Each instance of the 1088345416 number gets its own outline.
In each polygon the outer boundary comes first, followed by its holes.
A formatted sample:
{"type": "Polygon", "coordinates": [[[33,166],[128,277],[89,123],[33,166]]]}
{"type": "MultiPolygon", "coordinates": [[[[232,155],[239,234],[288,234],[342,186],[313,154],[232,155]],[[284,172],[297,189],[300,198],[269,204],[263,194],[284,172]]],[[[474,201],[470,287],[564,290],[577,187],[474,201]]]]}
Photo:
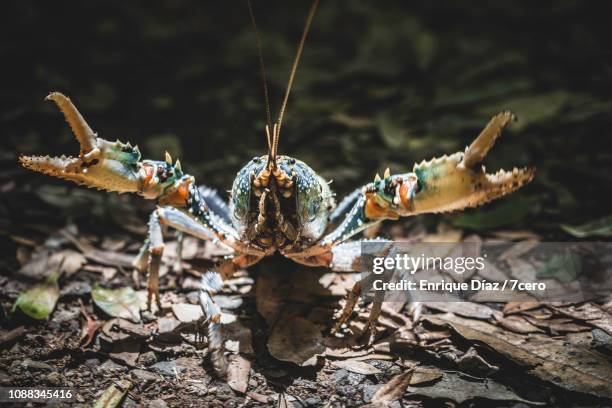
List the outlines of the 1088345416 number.
{"type": "Polygon", "coordinates": [[[37,401],[48,402],[53,400],[58,401],[74,401],[77,392],[70,388],[45,388],[23,387],[0,387],[0,402],[24,402],[37,401]]]}

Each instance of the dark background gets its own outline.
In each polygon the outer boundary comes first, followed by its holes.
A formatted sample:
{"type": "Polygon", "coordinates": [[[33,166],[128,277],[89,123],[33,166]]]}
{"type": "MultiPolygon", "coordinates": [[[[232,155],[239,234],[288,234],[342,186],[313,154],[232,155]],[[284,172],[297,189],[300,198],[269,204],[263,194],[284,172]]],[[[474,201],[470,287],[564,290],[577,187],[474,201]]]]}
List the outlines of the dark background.
{"type": "MultiPolygon", "coordinates": [[[[530,228],[554,239],[568,238],[559,228],[560,223],[580,223],[609,213],[607,195],[612,177],[610,145],[612,60],[608,12],[597,2],[574,1],[532,2],[381,1],[323,1],[316,15],[289,103],[279,151],[304,160],[327,178],[334,180],[333,188],[341,195],[366,182],[390,165],[392,172],[409,171],[414,162],[463,149],[497,111],[509,108],[519,116],[519,122],[512,124],[488,158],[487,168],[533,165],[539,169],[534,182],[518,195],[481,210],[471,210],[468,215],[484,214],[502,206],[494,227],[530,228]]],[[[18,154],[76,154],[78,147],[56,107],[42,100],[51,91],[58,90],[70,96],[95,131],[105,138],[139,144],[145,158],[161,159],[166,148],[201,183],[226,191],[240,167],[253,156],[265,153],[264,112],[255,43],[245,1],[207,2],[4,1],[2,16],[0,117],[2,181],[1,218],[4,232],[16,230],[37,219],[25,209],[41,199],[69,217],[88,212],[106,197],[17,168],[18,154]],[[57,200],[72,192],[88,197],[87,206],[58,204],[57,200]]],[[[271,88],[273,112],[277,111],[310,2],[254,1],[271,88]]],[[[123,208],[149,204],[122,199],[123,208]]]]}
{"type": "MultiPolygon", "coordinates": [[[[105,371],[111,346],[100,339],[84,351],[77,344],[81,326],[78,301],[84,301],[100,321],[109,317],[90,301],[91,288],[98,283],[107,288],[144,287],[144,275],[138,285],[129,263],[145,237],[147,216],[156,203],[133,196],[102,193],[21,169],[17,161],[19,154],[78,154],[78,146],[56,106],[42,99],[53,90],[69,95],[94,130],[103,138],[139,144],[145,158],[162,160],[166,149],[199,181],[226,193],[240,167],[256,155],[265,154],[264,110],[256,47],[245,1],[44,1],[17,0],[0,3],[0,330],[25,326],[29,331],[15,346],[0,352],[0,384],[49,385],[51,373],[62,383],[84,388],[91,399],[129,371],[105,371]],[[87,263],[60,281],[63,295],[51,319],[35,324],[10,311],[18,295],[61,266],[58,256],[88,252],[67,239],[64,231],[106,255],[102,261],[88,253],[87,263]],[[24,365],[26,359],[53,365],[49,375],[24,365]],[[24,276],[21,266],[33,264],[40,276],[24,276]]],[[[394,174],[411,170],[414,162],[462,150],[498,111],[512,109],[520,119],[509,126],[485,162],[489,171],[516,166],[537,166],[536,180],[516,193],[477,209],[456,213],[408,218],[369,234],[420,240],[429,232],[439,241],[454,234],[485,239],[558,241],[612,237],[611,187],[612,56],[609,1],[376,1],[322,0],[313,24],[286,113],[279,151],[303,160],[332,182],[339,198],[390,167],[394,174]],[[600,219],[600,226],[572,232],[563,225],[578,225],[600,219]]],[[[321,401],[342,394],[342,401],[363,402],[366,387],[390,380],[392,362],[380,366],[387,377],[364,376],[357,382],[339,376],[337,367],[303,368],[273,358],[268,346],[270,309],[331,327],[340,292],[331,295],[318,279],[327,271],[306,269],[275,256],[249,270],[255,284],[236,313],[252,333],[256,357],[253,367],[258,386],[268,395],[284,391],[321,401]]],[[[268,70],[274,113],[278,109],[310,2],[253,0],[268,70]]],[[[169,364],[180,355],[191,365],[186,375],[213,385],[205,398],[189,393],[190,381],[165,379],[134,395],[139,406],[170,393],[170,406],[205,405],[230,407],[244,404],[245,396],[236,396],[223,381],[210,379],[211,368],[191,348],[163,348],[154,358],[169,364]]],[[[453,350],[477,349],[486,360],[503,367],[496,379],[532,401],[546,400],[553,406],[607,405],[538,379],[475,342],[453,335],[453,350]]],[[[184,302],[196,291],[186,283],[211,267],[213,254],[191,259],[184,274],[170,272],[161,279],[162,294],[169,303],[184,302]]],[[[572,338],[550,331],[569,356],[554,355],[583,369],[594,359],[608,361],[585,343],[576,355],[572,338]]],[[[468,400],[460,406],[491,406],[491,400],[468,400]]],[[[415,361],[434,361],[428,345],[427,356],[415,355],[415,361]]],[[[154,343],[147,341],[142,350],[153,350],[154,343]]],[[[334,282],[352,282],[336,274],[334,282]]],[[[198,255],[208,251],[200,244],[198,255]]],[[[175,238],[166,234],[167,245],[175,238]]]]}

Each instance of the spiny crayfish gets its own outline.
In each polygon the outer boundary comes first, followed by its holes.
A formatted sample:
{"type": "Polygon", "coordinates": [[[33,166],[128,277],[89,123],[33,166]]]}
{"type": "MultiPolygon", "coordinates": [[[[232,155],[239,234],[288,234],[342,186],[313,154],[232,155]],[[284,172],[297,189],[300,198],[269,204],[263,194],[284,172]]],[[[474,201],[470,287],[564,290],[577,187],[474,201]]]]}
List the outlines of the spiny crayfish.
{"type": "MultiPolygon", "coordinates": [[[[227,366],[224,353],[220,318],[221,310],[212,298],[234,271],[253,265],[264,257],[277,253],[304,265],[330,268],[336,271],[359,271],[360,245],[348,240],[361,231],[381,221],[420,214],[445,212],[481,205],[516,190],[533,178],[534,169],[525,168],[488,174],[481,164],[503,129],[514,117],[511,112],[503,112],[493,117],[477,138],[463,151],[415,164],[411,173],[390,174],[389,170],[353,192],[337,205],[327,182],[305,163],[292,157],[277,154],[283,117],[303,46],[317,5],[314,1],[301,38],[277,121],[271,123],[265,74],[256,27],[255,31],[263,76],[267,114],[266,134],[268,145],[267,154],[250,160],[236,175],[228,205],[213,189],[196,185],[194,177],[184,172],[179,161],[174,161],[167,152],[163,161],[143,160],[137,146],[101,139],[92,130],[70,99],[56,91],[46,97],[60,108],[80,145],[80,154],[76,157],[22,156],[19,163],[26,168],[93,188],[119,193],[132,192],[157,201],[159,205],[150,216],[147,237],[134,265],[141,271],[148,271],[148,308],[154,299],[160,308],[158,276],[163,249],[162,224],[203,240],[212,240],[229,249],[233,253],[216,268],[203,275],[199,300],[206,320],[209,352],[214,370],[224,376],[227,366]]],[[[348,299],[333,329],[338,330],[349,318],[359,296],[361,285],[359,281],[348,294],[348,299]]],[[[366,327],[371,329],[381,310],[380,302],[375,301],[366,327]]],[[[252,9],[248,7],[255,27],[252,9]]]]}

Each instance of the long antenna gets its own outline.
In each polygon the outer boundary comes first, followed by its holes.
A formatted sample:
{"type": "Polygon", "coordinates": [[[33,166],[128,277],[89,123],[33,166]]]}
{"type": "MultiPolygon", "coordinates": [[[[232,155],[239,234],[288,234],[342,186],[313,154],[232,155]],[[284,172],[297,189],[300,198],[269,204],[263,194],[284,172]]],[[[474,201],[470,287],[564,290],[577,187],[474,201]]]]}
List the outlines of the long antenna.
{"type": "Polygon", "coordinates": [[[266,115],[266,123],[267,141],[269,150],[269,154],[272,148],[272,141],[270,137],[268,129],[272,129],[272,123],[268,88],[267,79],[263,56],[260,37],[252,7],[251,0],[247,0],[248,8],[251,21],[255,36],[257,50],[258,52],[259,62],[262,80],[263,88],[264,100],[266,115]]]}
{"type": "Polygon", "coordinates": [[[275,126],[273,134],[272,149],[271,156],[273,161],[275,161],[283,118],[290,93],[297,69],[308,33],[317,7],[320,0],[314,0],[310,9],[297,51],[297,53],[293,63],[287,87],[281,107],[276,125],[275,126]]]}

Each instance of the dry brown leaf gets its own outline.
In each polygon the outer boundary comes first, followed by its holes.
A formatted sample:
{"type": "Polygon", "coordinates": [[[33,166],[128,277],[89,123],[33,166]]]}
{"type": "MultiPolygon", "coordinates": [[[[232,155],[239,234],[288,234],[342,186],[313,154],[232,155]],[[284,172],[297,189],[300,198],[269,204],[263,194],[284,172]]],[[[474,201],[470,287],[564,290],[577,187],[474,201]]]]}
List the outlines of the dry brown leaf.
{"type": "Polygon", "coordinates": [[[359,374],[367,375],[371,375],[380,373],[381,371],[377,368],[369,364],[362,361],[354,360],[343,360],[339,361],[335,361],[331,364],[334,366],[352,372],[359,374]]]}
{"type": "Polygon", "coordinates": [[[440,331],[434,331],[428,330],[420,334],[419,332],[417,335],[419,339],[419,340],[426,341],[439,340],[449,338],[451,335],[450,331],[446,330],[440,331]]]}
{"type": "Polygon", "coordinates": [[[283,315],[275,325],[271,333],[267,343],[270,354],[279,360],[292,362],[301,366],[316,364],[316,356],[322,354],[326,349],[323,340],[320,327],[303,318],[289,315],[283,315]]]}
{"type": "Polygon", "coordinates": [[[537,302],[520,302],[517,301],[513,302],[509,302],[504,305],[503,310],[503,314],[508,315],[513,314],[535,309],[541,306],[541,303],[537,302]]]}
{"type": "Polygon", "coordinates": [[[389,404],[397,400],[403,396],[413,376],[413,369],[404,373],[400,374],[392,378],[389,382],[384,385],[372,396],[372,404],[389,404]]]}
{"type": "Polygon", "coordinates": [[[468,340],[483,342],[497,352],[527,367],[527,372],[545,381],[551,382],[558,386],[572,391],[588,393],[612,399],[612,363],[608,361],[600,354],[590,349],[587,336],[591,333],[580,333],[573,335],[583,337],[573,337],[577,343],[553,339],[545,336],[535,335],[523,336],[506,331],[488,323],[479,320],[467,319],[449,313],[442,315],[428,316],[424,318],[436,325],[452,327],[457,333],[468,340]]]}
{"type": "Polygon", "coordinates": [[[191,304],[183,303],[179,303],[177,304],[173,304],[171,308],[174,314],[179,321],[183,323],[188,323],[199,320],[203,315],[203,313],[200,306],[191,304]]]}
{"type": "Polygon", "coordinates": [[[520,397],[511,389],[490,379],[486,379],[479,381],[470,381],[461,377],[458,373],[443,373],[441,380],[432,385],[424,387],[407,387],[407,391],[414,395],[420,395],[435,399],[448,399],[460,403],[476,398],[482,398],[499,401],[516,401],[528,403],[534,405],[542,405],[543,403],[528,401],[520,397]]]}
{"type": "Polygon", "coordinates": [[[410,381],[410,385],[414,385],[426,383],[430,382],[435,381],[441,378],[444,373],[436,368],[432,368],[416,367],[410,381]]]}
{"type": "Polygon", "coordinates": [[[79,341],[82,345],[83,348],[87,347],[93,340],[96,333],[106,322],[95,320],[87,310],[81,299],[79,299],[80,306],[80,310],[86,320],[84,325],[81,330],[81,335],[79,341]]]}
{"type": "Polygon", "coordinates": [[[541,241],[542,237],[532,231],[522,230],[513,230],[511,231],[495,231],[491,234],[499,238],[515,241],[516,240],[536,240],[541,241]]]}
{"type": "Polygon", "coordinates": [[[525,319],[534,325],[538,327],[546,329],[555,334],[557,333],[580,332],[587,331],[591,330],[591,327],[582,324],[578,324],[572,319],[564,319],[560,318],[550,319],[536,319],[529,316],[524,316],[525,319]]]}
{"type": "Polygon", "coordinates": [[[378,360],[393,361],[397,358],[396,357],[388,354],[380,354],[374,353],[369,355],[353,357],[352,360],[357,361],[378,360]]]}
{"type": "Polygon", "coordinates": [[[484,262],[484,268],[478,271],[478,275],[484,278],[489,281],[498,282],[502,282],[508,278],[508,274],[498,268],[492,263],[486,260],[484,262]]]}
{"type": "Polygon", "coordinates": [[[522,241],[515,244],[498,256],[498,261],[507,261],[511,259],[515,259],[525,254],[530,251],[538,245],[539,245],[539,240],[533,239],[527,239],[529,240],[522,241]]]}
{"type": "Polygon", "coordinates": [[[577,305],[572,305],[565,307],[554,307],[554,310],[565,315],[585,322],[606,332],[610,335],[612,335],[612,315],[596,305],[592,303],[586,303],[576,306],[577,305]]]}
{"type": "Polygon", "coordinates": [[[524,318],[520,316],[508,316],[504,317],[500,316],[496,316],[495,319],[498,324],[502,327],[508,330],[518,333],[522,334],[533,333],[542,333],[543,331],[537,327],[532,324],[524,318]]]}
{"type": "Polygon", "coordinates": [[[476,303],[464,301],[457,301],[455,302],[423,302],[423,305],[429,308],[445,312],[451,312],[461,316],[482,319],[488,319],[496,312],[488,306],[476,303]]]}
{"type": "Polygon", "coordinates": [[[107,266],[124,267],[128,268],[132,267],[133,255],[112,251],[101,250],[95,247],[83,237],[77,237],[71,233],[64,229],[60,233],[78,248],[87,259],[107,266]]]}
{"type": "Polygon", "coordinates": [[[40,280],[47,277],[54,271],[59,271],[61,275],[68,277],[77,272],[86,262],[85,257],[80,253],[70,249],[62,250],[51,253],[47,249],[43,249],[33,254],[29,261],[20,269],[18,273],[23,276],[33,279],[40,280]]]}
{"type": "Polygon", "coordinates": [[[227,373],[228,384],[233,390],[245,394],[247,389],[251,367],[251,362],[240,355],[233,355],[229,357],[228,375],[227,373]]]}
{"type": "Polygon", "coordinates": [[[353,358],[369,356],[373,351],[373,348],[365,348],[357,350],[347,347],[340,347],[336,348],[332,347],[327,347],[325,350],[324,356],[328,357],[337,358],[353,358]]]}

